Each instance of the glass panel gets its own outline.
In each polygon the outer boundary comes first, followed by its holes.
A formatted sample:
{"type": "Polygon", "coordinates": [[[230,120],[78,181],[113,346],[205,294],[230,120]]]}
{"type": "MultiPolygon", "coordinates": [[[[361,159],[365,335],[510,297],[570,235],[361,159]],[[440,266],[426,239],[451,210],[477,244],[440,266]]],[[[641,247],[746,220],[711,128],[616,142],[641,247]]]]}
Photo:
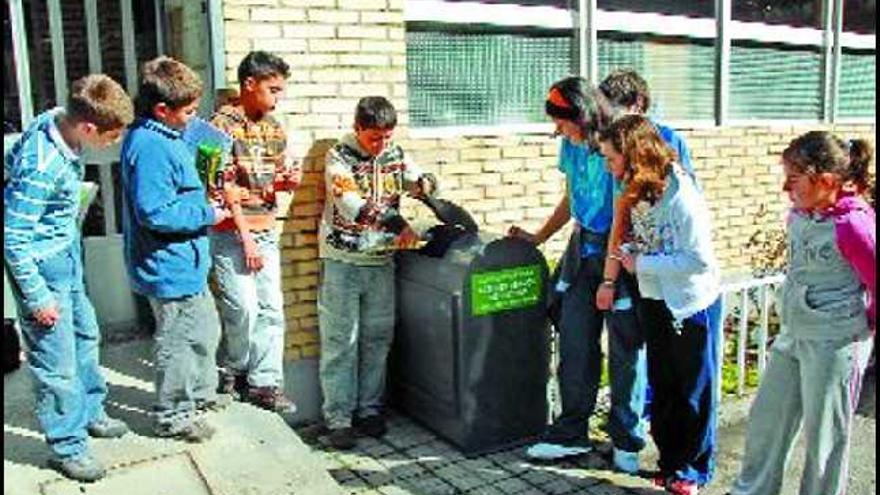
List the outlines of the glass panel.
{"type": "Polygon", "coordinates": [[[734,20],[801,27],[823,28],[823,10],[822,6],[823,0],[732,0],[732,16],[734,20]]]}
{"type": "Polygon", "coordinates": [[[210,42],[209,35],[207,10],[206,1],[180,0],[165,0],[165,17],[167,38],[165,42],[165,50],[166,54],[184,63],[197,72],[202,79],[205,88],[199,110],[201,114],[209,114],[213,109],[213,101],[210,42]]]}
{"type": "Polygon", "coordinates": [[[734,119],[820,119],[822,106],[821,91],[822,58],[818,50],[777,46],[753,46],[743,43],[735,43],[731,50],[730,71],[730,115],[734,119]]]}
{"type": "Polygon", "coordinates": [[[845,51],[842,55],[840,87],[839,94],[838,112],[841,117],[875,117],[876,113],[876,55],[874,51],[868,52],[845,51]]]}
{"type": "Polygon", "coordinates": [[[876,12],[876,0],[844,0],[844,13],[843,30],[865,34],[875,34],[876,12]]]}
{"type": "Polygon", "coordinates": [[[407,67],[410,115],[414,127],[422,127],[524,123],[544,122],[543,104],[545,91],[555,81],[572,72],[572,40],[570,36],[557,34],[541,36],[529,34],[495,33],[474,34],[439,32],[411,32],[407,32],[407,67]]]}
{"type": "Polygon", "coordinates": [[[97,13],[99,30],[100,50],[102,57],[102,72],[111,77],[124,87],[126,86],[125,67],[122,33],[122,18],[120,0],[97,0],[97,13]]]}
{"type": "Polygon", "coordinates": [[[635,70],[646,79],[649,85],[653,102],[649,113],[660,120],[712,120],[714,110],[714,49],[710,41],[700,45],[691,40],[662,37],[641,37],[611,33],[600,33],[598,56],[600,80],[614,69],[627,68],[635,70]]]}
{"type": "Polygon", "coordinates": [[[4,133],[21,132],[21,113],[19,97],[12,37],[9,0],[4,1],[3,21],[4,37],[3,77],[4,81],[4,133]]]}
{"type": "Polygon", "coordinates": [[[54,82],[55,78],[48,18],[48,13],[46,1],[23,1],[25,28],[28,44],[32,97],[34,108],[34,114],[36,115],[56,105],[54,82]]]}
{"type": "Polygon", "coordinates": [[[637,2],[630,0],[598,0],[597,4],[599,9],[611,11],[624,11],[648,13],[656,13],[668,15],[677,15],[693,17],[714,17],[714,0],[691,0],[687,1],[673,0],[641,0],[637,2]]]}
{"type": "Polygon", "coordinates": [[[155,13],[155,4],[157,0],[133,0],[132,7],[135,29],[135,41],[137,57],[139,62],[138,67],[143,62],[155,58],[158,54],[156,18],[155,13]]]}
{"type": "Polygon", "coordinates": [[[89,73],[88,47],[84,0],[64,0],[60,2],[62,11],[62,23],[64,39],[65,62],[68,82],[72,82],[89,73]]]}

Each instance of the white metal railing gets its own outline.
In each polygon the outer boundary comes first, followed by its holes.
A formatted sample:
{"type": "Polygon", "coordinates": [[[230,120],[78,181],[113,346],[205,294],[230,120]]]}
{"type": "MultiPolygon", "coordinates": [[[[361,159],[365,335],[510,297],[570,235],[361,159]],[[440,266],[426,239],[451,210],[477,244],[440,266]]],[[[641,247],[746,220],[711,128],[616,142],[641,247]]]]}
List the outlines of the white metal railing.
{"type": "MultiPolygon", "coordinates": [[[[778,274],[769,276],[759,277],[740,278],[726,281],[722,283],[722,325],[726,324],[727,319],[733,312],[731,302],[737,302],[738,314],[736,341],[737,394],[742,395],[745,389],[747,352],[749,345],[749,316],[751,303],[750,292],[757,292],[757,303],[759,311],[759,320],[756,340],[758,377],[762,375],[766,367],[769,329],[769,317],[771,306],[772,290],[784,281],[784,274],[778,274]]],[[[719,340],[719,355],[723,364],[724,360],[725,338],[723,328],[719,340]]],[[[718,380],[720,388],[722,380],[718,380]]]]}

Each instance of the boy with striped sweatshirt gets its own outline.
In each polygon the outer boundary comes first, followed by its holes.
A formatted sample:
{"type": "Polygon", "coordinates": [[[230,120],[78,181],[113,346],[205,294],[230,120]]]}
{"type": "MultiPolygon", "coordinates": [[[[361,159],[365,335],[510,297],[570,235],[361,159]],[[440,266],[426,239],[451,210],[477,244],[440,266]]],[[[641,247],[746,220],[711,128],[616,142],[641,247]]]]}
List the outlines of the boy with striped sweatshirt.
{"type": "Polygon", "coordinates": [[[129,431],[125,423],[107,416],[103,404],[107,394],[107,386],[99,368],[98,352],[100,336],[94,310],[84,290],[80,234],[77,221],[84,168],[81,157],[83,147],[104,148],[116,142],[133,118],[132,102],[122,87],[106,75],[89,75],[74,82],[66,108],[55,108],[38,115],[4,157],[4,257],[19,296],[22,334],[27,345],[27,360],[35,379],[37,417],[53,455],[48,464],[69,478],[90,483],[105,475],[104,466],[89,453],[87,437],[118,437],[129,431]]]}

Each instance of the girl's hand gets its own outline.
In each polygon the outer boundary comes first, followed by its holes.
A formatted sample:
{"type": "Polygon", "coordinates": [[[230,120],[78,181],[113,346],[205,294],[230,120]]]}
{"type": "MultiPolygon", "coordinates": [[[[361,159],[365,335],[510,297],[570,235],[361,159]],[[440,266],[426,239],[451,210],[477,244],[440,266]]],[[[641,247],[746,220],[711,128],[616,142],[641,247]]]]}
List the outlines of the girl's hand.
{"type": "Polygon", "coordinates": [[[529,242],[537,245],[536,235],[526,231],[518,226],[514,225],[509,228],[507,236],[522,239],[529,242]]]}
{"type": "Polygon", "coordinates": [[[42,327],[51,328],[60,320],[60,315],[59,310],[56,304],[53,303],[33,311],[32,316],[42,327]]]}
{"type": "Polygon", "coordinates": [[[613,283],[607,283],[603,282],[599,287],[596,293],[596,307],[600,310],[609,310],[613,307],[615,292],[615,287],[613,283]]]}

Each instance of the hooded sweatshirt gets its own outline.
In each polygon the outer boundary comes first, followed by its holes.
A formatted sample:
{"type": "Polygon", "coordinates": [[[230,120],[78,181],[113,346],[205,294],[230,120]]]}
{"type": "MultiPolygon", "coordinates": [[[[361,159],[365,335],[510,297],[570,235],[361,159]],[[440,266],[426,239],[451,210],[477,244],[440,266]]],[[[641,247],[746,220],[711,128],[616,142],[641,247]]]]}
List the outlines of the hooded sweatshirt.
{"type": "Polygon", "coordinates": [[[802,338],[829,339],[858,336],[874,328],[876,312],[875,300],[876,276],[875,241],[876,237],[875,212],[861,197],[846,194],[831,208],[822,212],[791,211],[788,224],[789,236],[788,246],[789,270],[783,288],[782,323],[785,331],[802,338]]]}
{"type": "Polygon", "coordinates": [[[378,156],[370,156],[359,144],[354,134],[348,134],[327,153],[325,170],[327,191],[324,214],[320,226],[320,257],[361,265],[381,265],[389,262],[391,258],[389,250],[383,250],[400,231],[405,224],[400,214],[400,195],[424,175],[422,171],[407,160],[401,147],[391,142],[378,156]]]}

